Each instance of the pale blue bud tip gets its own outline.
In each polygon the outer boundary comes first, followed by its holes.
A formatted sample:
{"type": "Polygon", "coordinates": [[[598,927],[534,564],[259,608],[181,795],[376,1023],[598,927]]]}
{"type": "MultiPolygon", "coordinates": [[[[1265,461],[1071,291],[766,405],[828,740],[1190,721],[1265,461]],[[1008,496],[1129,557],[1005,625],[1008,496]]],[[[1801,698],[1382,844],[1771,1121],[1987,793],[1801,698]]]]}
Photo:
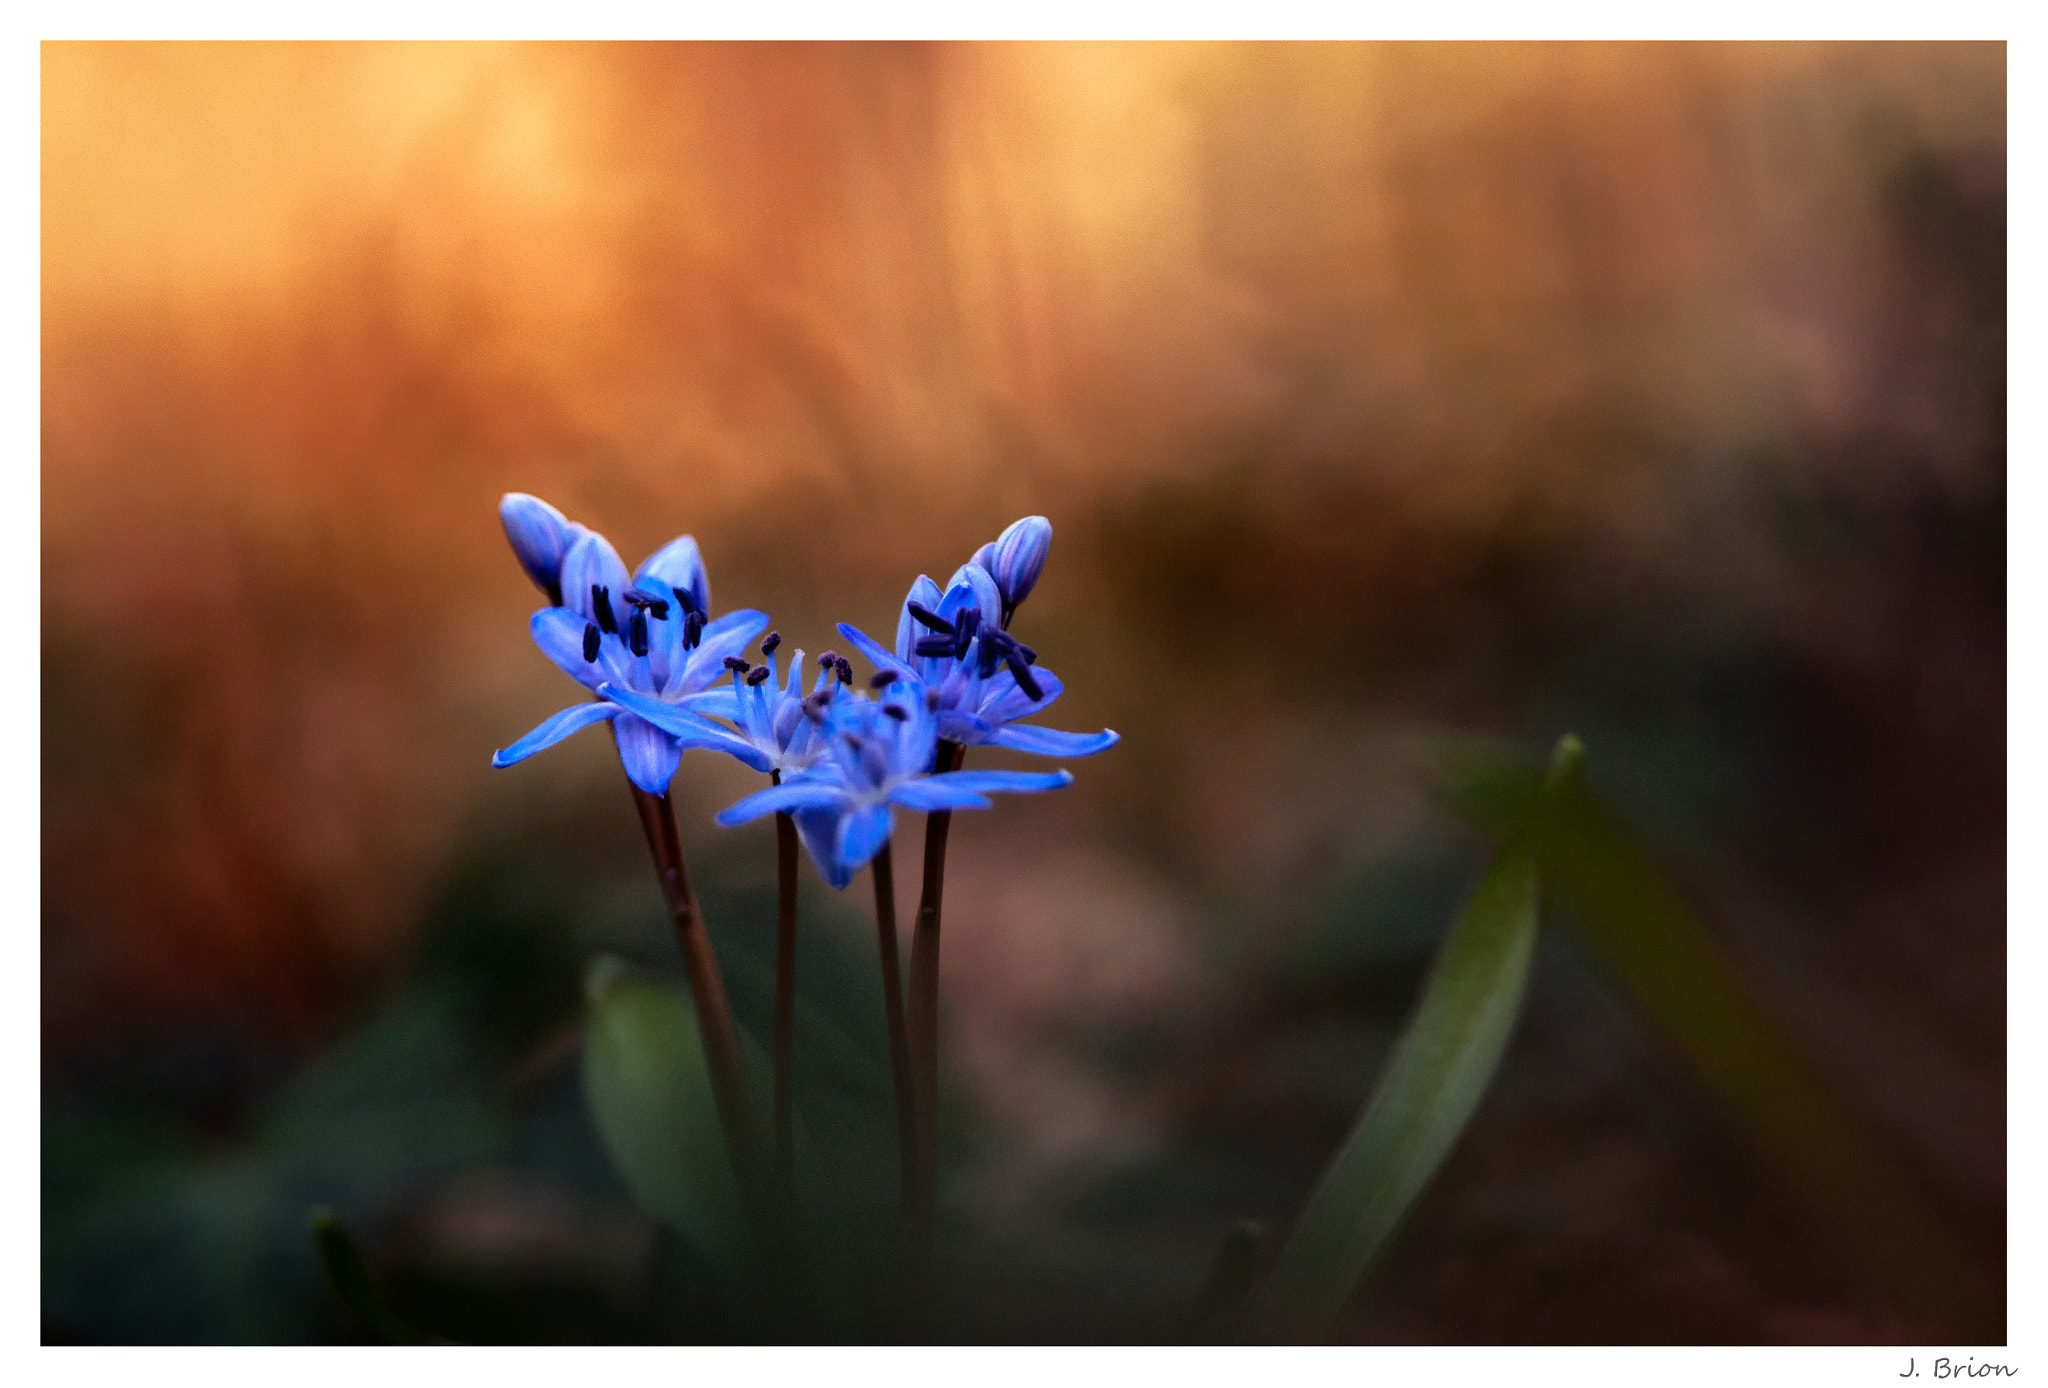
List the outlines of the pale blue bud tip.
{"type": "Polygon", "coordinates": [[[508,493],[500,502],[500,518],[507,537],[522,567],[533,582],[547,594],[554,605],[561,605],[560,574],[563,560],[573,535],[571,525],[558,510],[536,497],[520,493],[508,493]]]}
{"type": "Polygon", "coordinates": [[[1046,560],[1052,538],[1052,526],[1045,516],[1030,516],[1017,521],[1004,530],[993,546],[993,552],[984,565],[995,579],[1006,609],[1013,610],[1022,603],[1035,585],[1046,560]]]}

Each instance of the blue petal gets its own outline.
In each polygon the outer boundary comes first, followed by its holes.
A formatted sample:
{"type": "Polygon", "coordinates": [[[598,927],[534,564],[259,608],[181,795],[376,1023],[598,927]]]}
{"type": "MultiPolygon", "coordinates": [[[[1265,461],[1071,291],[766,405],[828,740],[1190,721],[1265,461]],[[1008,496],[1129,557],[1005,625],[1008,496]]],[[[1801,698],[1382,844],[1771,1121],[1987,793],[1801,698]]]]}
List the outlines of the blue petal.
{"type": "Polygon", "coordinates": [[[678,753],[684,749],[704,749],[721,751],[734,756],[754,770],[765,772],[771,768],[768,757],[752,743],[686,709],[611,683],[599,686],[599,694],[626,709],[632,722],[650,724],[675,744],[678,753]]]}
{"type": "Polygon", "coordinates": [[[668,616],[664,618],[649,617],[649,655],[654,689],[664,689],[685,662],[687,654],[682,649],[684,622],[680,605],[671,586],[659,578],[639,577],[634,580],[635,586],[668,603],[668,616]]]}
{"type": "Polygon", "coordinates": [[[1063,694],[1063,682],[1048,670],[1033,665],[1031,671],[1035,681],[1041,688],[1041,698],[1033,702],[1018,686],[1014,676],[1007,668],[1000,668],[985,685],[977,713],[998,725],[1040,713],[1063,694]]]}
{"type": "Polygon", "coordinates": [[[844,806],[849,796],[845,785],[832,781],[793,780],[784,784],[756,792],[717,815],[716,822],[726,827],[735,827],[776,811],[836,810],[844,806]]]}
{"type": "Polygon", "coordinates": [[[939,609],[939,615],[951,618],[959,611],[969,606],[978,607],[982,623],[993,629],[1000,627],[1002,612],[1002,597],[994,579],[986,568],[971,562],[958,569],[951,579],[939,609]]]}
{"type": "Polygon", "coordinates": [[[900,783],[889,792],[888,800],[913,811],[927,812],[992,808],[992,802],[972,789],[945,782],[932,776],[900,783]]]}
{"type": "Polygon", "coordinates": [[[1030,516],[1017,521],[1007,528],[995,543],[993,561],[988,565],[1004,600],[1012,610],[1021,603],[1035,585],[1048,554],[1053,532],[1049,520],[1042,516],[1030,516]]]}
{"type": "Polygon", "coordinates": [[[563,558],[574,535],[565,517],[555,508],[536,497],[521,493],[508,493],[500,501],[500,518],[507,537],[522,567],[533,582],[555,602],[560,602],[559,577],[563,558]]]}
{"type": "MultiPolygon", "coordinates": [[[[647,578],[659,579],[673,588],[686,590],[698,604],[698,610],[708,618],[710,598],[707,575],[697,543],[692,536],[684,535],[672,541],[647,559],[636,572],[634,582],[643,586],[647,578]]],[[[672,612],[672,618],[680,618],[681,612],[672,612]]]]}
{"type": "Polygon", "coordinates": [[[1073,784],[1072,774],[1064,770],[1045,773],[1034,773],[996,770],[970,770],[942,773],[926,779],[978,793],[1034,793],[1058,789],[1073,784]]]}
{"type": "Polygon", "coordinates": [[[1116,732],[1109,730],[1096,734],[1080,734],[1021,724],[1010,724],[1000,728],[986,744],[1044,756],[1066,758],[1094,755],[1116,744],[1121,739],[1116,732]]]}
{"type": "Polygon", "coordinates": [[[769,615],[752,609],[739,609],[704,626],[698,648],[690,652],[677,693],[691,693],[703,691],[725,674],[723,663],[727,657],[739,655],[768,624],[769,615]]]}
{"type": "Polygon", "coordinates": [[[611,611],[616,628],[622,629],[631,610],[620,597],[630,582],[624,564],[608,541],[597,532],[587,532],[570,546],[562,563],[561,578],[564,605],[588,621],[598,619],[592,601],[592,586],[602,586],[609,590],[611,611]]]}
{"type": "Polygon", "coordinates": [[[630,661],[622,644],[613,637],[602,638],[597,662],[586,661],[583,656],[583,639],[589,620],[565,606],[543,609],[535,613],[529,626],[537,646],[566,673],[591,689],[608,680],[623,684],[630,679],[630,661]]]}
{"type": "Polygon", "coordinates": [[[848,878],[877,854],[890,838],[893,816],[887,805],[876,805],[854,810],[842,818],[834,857],[837,867],[848,878]]]}
{"type": "Polygon", "coordinates": [[[723,686],[683,696],[675,701],[675,705],[695,714],[738,722],[741,716],[735,691],[729,686],[723,686]]]}
{"type": "Polygon", "coordinates": [[[844,638],[854,644],[878,670],[892,670],[913,679],[919,678],[914,668],[889,652],[860,630],[847,623],[839,623],[837,629],[844,638]]]}
{"type": "Polygon", "coordinates": [[[984,718],[957,710],[941,709],[936,716],[935,738],[942,738],[966,745],[983,745],[993,740],[999,730],[997,725],[984,718]]]}
{"type": "Polygon", "coordinates": [[[641,789],[655,795],[666,795],[679,763],[682,748],[676,739],[630,713],[622,711],[613,721],[613,731],[622,762],[630,779],[641,789]]]}
{"type": "Polygon", "coordinates": [[[594,723],[615,717],[619,711],[616,705],[604,701],[575,705],[552,716],[509,747],[493,753],[492,764],[498,768],[508,767],[594,723]]]}
{"type": "Polygon", "coordinates": [[[841,814],[837,809],[798,810],[793,817],[802,843],[821,875],[834,890],[844,889],[851,880],[852,870],[843,868],[836,862],[835,851],[841,814]]]}
{"type": "Polygon", "coordinates": [[[910,614],[909,603],[914,601],[936,613],[944,596],[929,577],[921,574],[911,588],[900,611],[896,643],[896,653],[899,659],[908,662],[913,658],[914,642],[927,630],[910,614]]]}

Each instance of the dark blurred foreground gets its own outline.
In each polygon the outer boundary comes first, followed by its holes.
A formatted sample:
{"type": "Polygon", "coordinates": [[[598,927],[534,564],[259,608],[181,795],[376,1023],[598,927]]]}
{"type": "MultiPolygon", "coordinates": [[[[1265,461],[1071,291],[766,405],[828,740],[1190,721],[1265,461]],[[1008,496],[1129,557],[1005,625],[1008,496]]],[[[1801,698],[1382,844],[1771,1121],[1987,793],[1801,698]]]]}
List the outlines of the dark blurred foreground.
{"type": "MultiPolygon", "coordinates": [[[[1053,561],[1016,627],[1069,686],[1047,724],[1124,733],[1067,791],[955,824],[944,965],[946,1275],[931,1335],[998,1341],[1175,1340],[1233,1220],[1288,1225],[1364,1099],[1489,841],[1431,798],[1448,749],[1479,738],[1536,751],[1568,728],[1587,742],[1589,779],[1651,843],[1758,1000],[1842,1092],[2001,1289],[2004,1258],[2004,85],[2002,48],[333,49],[56,47],[45,50],[43,1318],[50,1342],[329,1341],[363,1334],[322,1283],[306,1211],[332,1205],[416,1325],[464,1342],[773,1338],[718,1297],[700,1253],[635,1211],[599,1148],[577,1083],[582,971],[605,950],[672,977],[679,969],[615,758],[596,732],[500,774],[487,757],[577,694],[524,638],[532,596],[495,531],[500,491],[540,491],[638,557],[682,529],[700,537],[720,608],[758,606],[812,652],[848,619],[885,638],[910,578],[945,574],[1019,513],[1054,519],[1053,561]]],[[[1886,1342],[1927,1338],[1616,989],[1551,928],[1509,1056],[1473,1127],[1337,1331],[1370,1342],[1886,1342]]],[[[866,880],[835,898],[805,869],[800,1103],[866,1221],[886,1220],[894,1162],[866,880]]],[[[755,778],[693,753],[675,790],[687,846],[742,1024],[766,1041],[774,903],[772,835],[710,825],[755,778]]]]}

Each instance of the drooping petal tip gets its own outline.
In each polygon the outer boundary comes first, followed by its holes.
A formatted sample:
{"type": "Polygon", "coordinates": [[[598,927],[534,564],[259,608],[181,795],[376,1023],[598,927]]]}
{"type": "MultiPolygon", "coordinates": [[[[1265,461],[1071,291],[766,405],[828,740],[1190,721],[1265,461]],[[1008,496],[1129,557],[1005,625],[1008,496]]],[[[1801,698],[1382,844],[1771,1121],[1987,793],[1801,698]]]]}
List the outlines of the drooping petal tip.
{"type": "Polygon", "coordinates": [[[616,705],[604,701],[575,705],[550,717],[528,734],[507,748],[494,752],[491,764],[500,770],[515,764],[594,723],[616,717],[620,711],[616,705]]]}

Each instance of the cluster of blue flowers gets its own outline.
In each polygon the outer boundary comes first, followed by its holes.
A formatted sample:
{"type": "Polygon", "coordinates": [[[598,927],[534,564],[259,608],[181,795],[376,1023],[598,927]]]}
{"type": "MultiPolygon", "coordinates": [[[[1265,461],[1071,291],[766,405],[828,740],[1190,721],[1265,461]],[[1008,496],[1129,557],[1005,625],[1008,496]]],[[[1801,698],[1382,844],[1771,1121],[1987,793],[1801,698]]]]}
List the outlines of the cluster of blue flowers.
{"type": "Polygon", "coordinates": [[[921,574],[903,602],[893,653],[847,623],[837,630],[876,667],[867,689],[855,689],[851,661],[828,650],[808,692],[803,691],[805,652],[793,651],[785,676],[778,663],[779,632],[760,640],[758,665],[745,657],[769,619],[749,608],[712,618],[708,578],[694,538],[682,536],[656,552],[630,576],[610,543],[536,497],[514,493],[502,499],[500,517],[520,564],[551,603],[532,617],[532,635],[544,654],[598,697],[561,711],[492,759],[507,767],[591,724],[609,721],[628,777],[650,795],[666,795],[684,749],[705,748],[731,755],[777,782],[717,816],[727,826],[786,810],[821,875],[840,889],[890,841],[895,806],[921,812],[989,808],[991,792],[1034,793],[1070,785],[1071,774],[937,769],[941,744],[986,745],[1061,758],[1091,755],[1117,743],[1117,733],[1076,734],[1023,723],[1059,698],[1063,685],[1007,627],[1043,570],[1053,530],[1044,516],[1018,520],[958,570],[944,590],[921,574]]]}

